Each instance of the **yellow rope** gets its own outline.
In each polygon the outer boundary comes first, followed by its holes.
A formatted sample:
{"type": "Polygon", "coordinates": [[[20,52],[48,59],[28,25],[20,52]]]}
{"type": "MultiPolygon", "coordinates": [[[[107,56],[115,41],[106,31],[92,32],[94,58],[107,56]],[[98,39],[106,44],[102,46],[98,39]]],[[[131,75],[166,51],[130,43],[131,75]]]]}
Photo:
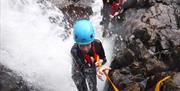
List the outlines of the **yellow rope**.
{"type": "Polygon", "coordinates": [[[170,79],[171,77],[172,76],[168,76],[166,77],[161,80],[156,84],[155,91],[160,91],[160,89],[162,82],[163,82],[170,79]]]}
{"type": "MultiPolygon", "coordinates": [[[[108,75],[108,73],[107,75],[105,71],[103,71],[103,72],[106,77],[106,78],[111,84],[114,90],[115,91],[119,91],[117,87],[116,87],[114,83],[113,83],[108,75]]],[[[99,56],[97,54],[97,61],[99,61],[99,56]]],[[[99,63],[98,67],[102,67],[101,63],[100,65],[99,63]]]]}
{"type": "Polygon", "coordinates": [[[109,76],[104,72],[103,72],[105,75],[107,79],[111,84],[114,89],[114,91],[119,91],[117,87],[115,85],[111,80],[109,76]]]}

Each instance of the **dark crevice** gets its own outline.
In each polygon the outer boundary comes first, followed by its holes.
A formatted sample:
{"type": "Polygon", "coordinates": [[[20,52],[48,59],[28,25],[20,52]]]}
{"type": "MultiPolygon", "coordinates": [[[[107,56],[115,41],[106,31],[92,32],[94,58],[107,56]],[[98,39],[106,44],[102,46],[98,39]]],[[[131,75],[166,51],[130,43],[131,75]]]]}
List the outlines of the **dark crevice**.
{"type": "Polygon", "coordinates": [[[180,11],[178,10],[178,8],[176,8],[174,14],[176,19],[177,27],[178,29],[180,29],[180,11]],[[178,12],[179,11],[179,12],[178,12]]]}

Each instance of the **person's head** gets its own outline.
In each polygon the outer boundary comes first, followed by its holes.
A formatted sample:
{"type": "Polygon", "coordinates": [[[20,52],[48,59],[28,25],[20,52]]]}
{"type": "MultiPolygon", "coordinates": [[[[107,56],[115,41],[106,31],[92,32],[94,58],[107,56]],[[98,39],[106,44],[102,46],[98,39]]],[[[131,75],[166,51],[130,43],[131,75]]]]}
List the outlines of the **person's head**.
{"type": "Polygon", "coordinates": [[[81,50],[85,52],[88,52],[91,47],[91,42],[93,42],[95,37],[94,29],[92,23],[88,20],[78,20],[80,21],[76,21],[73,27],[74,31],[73,29],[74,40],[80,49],[81,50]]]}

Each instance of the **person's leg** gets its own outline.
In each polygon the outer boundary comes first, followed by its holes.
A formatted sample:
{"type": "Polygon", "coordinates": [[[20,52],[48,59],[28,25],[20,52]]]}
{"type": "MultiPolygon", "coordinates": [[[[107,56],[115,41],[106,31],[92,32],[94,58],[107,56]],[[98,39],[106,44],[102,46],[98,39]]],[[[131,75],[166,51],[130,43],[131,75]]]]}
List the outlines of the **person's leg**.
{"type": "Polygon", "coordinates": [[[106,5],[105,4],[101,10],[102,19],[100,23],[100,25],[103,25],[104,23],[106,10],[105,9],[106,5]]]}
{"type": "Polygon", "coordinates": [[[110,17],[109,17],[111,13],[112,10],[111,9],[112,5],[111,7],[111,4],[107,4],[105,8],[106,10],[104,16],[104,21],[103,28],[104,26],[103,31],[103,35],[101,36],[106,37],[107,37],[110,31],[109,30],[110,17]]]}
{"type": "Polygon", "coordinates": [[[86,72],[88,72],[86,74],[86,78],[89,88],[90,91],[97,91],[97,82],[96,73],[96,69],[94,68],[88,68],[86,72]]]}
{"type": "Polygon", "coordinates": [[[80,74],[74,74],[72,77],[73,80],[78,90],[79,91],[88,91],[85,78],[80,74]]]}
{"type": "Polygon", "coordinates": [[[88,77],[87,75],[87,80],[90,91],[97,91],[97,80],[96,75],[89,75],[88,77]]]}
{"type": "Polygon", "coordinates": [[[86,82],[85,77],[82,73],[78,66],[76,64],[74,60],[72,63],[72,78],[78,90],[79,91],[88,91],[86,82]]]}
{"type": "Polygon", "coordinates": [[[105,22],[109,22],[109,16],[111,12],[111,4],[105,3],[101,11],[102,19],[103,24],[101,24],[102,26],[105,22]]]}

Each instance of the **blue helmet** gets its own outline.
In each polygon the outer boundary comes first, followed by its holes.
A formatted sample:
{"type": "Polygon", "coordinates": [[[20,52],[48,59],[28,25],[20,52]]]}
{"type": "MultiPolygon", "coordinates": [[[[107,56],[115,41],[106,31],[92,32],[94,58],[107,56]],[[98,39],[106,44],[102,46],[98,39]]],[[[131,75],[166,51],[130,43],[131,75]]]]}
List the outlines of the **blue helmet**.
{"type": "Polygon", "coordinates": [[[90,44],[94,39],[95,37],[94,29],[92,23],[88,20],[80,20],[75,23],[73,29],[74,27],[73,35],[74,33],[74,39],[77,44],[82,45],[90,44]]]}

